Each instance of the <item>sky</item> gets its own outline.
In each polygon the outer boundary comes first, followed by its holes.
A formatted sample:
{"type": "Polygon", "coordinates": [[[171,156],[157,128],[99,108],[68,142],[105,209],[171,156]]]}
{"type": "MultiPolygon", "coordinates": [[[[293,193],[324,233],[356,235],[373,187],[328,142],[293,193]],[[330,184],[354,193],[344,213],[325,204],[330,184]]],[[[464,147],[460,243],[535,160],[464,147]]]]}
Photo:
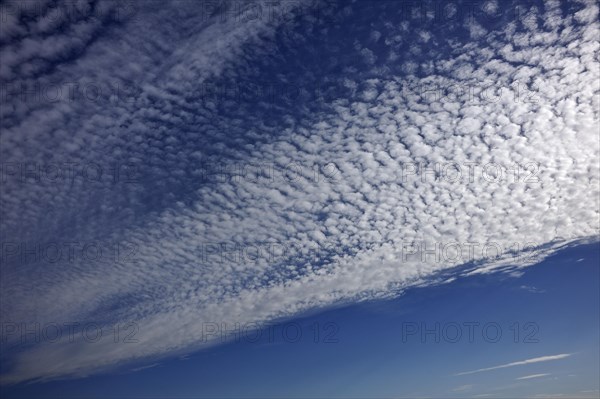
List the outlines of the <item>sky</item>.
{"type": "Polygon", "coordinates": [[[136,398],[413,398],[597,398],[599,394],[600,354],[600,246],[595,243],[566,248],[524,271],[520,276],[491,274],[463,277],[445,284],[411,289],[398,298],[349,305],[270,323],[257,329],[229,327],[230,334],[223,344],[190,354],[180,355],[154,361],[124,365],[110,372],[84,378],[3,387],[0,392],[8,398],[79,398],[83,397],[136,398]]]}
{"type": "Polygon", "coordinates": [[[0,280],[0,387],[7,397],[78,396],[91,397],[206,396],[237,397],[407,397],[598,396],[598,245],[600,234],[600,89],[598,4],[594,1],[435,2],[405,1],[66,1],[25,0],[0,4],[0,216],[1,249],[0,280]],[[236,342],[228,331],[261,332],[255,342],[236,342]],[[485,335],[468,340],[469,331],[485,326],[485,335]],[[499,342],[491,342],[495,330],[503,332],[499,342]]]}

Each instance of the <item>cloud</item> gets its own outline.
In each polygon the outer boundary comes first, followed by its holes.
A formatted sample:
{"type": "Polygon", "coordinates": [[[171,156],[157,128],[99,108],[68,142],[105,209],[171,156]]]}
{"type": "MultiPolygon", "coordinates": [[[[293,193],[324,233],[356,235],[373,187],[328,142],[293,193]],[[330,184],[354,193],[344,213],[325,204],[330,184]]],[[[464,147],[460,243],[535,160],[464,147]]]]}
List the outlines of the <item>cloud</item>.
{"type": "Polygon", "coordinates": [[[525,290],[532,293],[544,293],[547,291],[533,286],[521,285],[520,288],[521,289],[525,290]]]}
{"type": "Polygon", "coordinates": [[[136,372],[151,368],[153,368],[159,365],[159,363],[155,363],[148,365],[132,369],[131,371],[134,372],[136,372]]]}
{"type": "MultiPolygon", "coordinates": [[[[492,367],[479,369],[471,371],[463,372],[456,374],[456,376],[473,374],[481,372],[489,371],[499,369],[536,363],[557,360],[563,359],[568,357],[573,354],[560,354],[558,355],[554,355],[538,357],[510,363],[492,367]]],[[[529,376],[531,378],[535,377],[529,376]]]]}
{"type": "Polygon", "coordinates": [[[526,380],[531,379],[538,378],[550,375],[550,374],[545,373],[547,374],[537,374],[529,375],[517,378],[515,379],[518,380],[526,380]]]}
{"type": "Polygon", "coordinates": [[[64,28],[30,18],[11,17],[2,35],[0,78],[10,83],[3,95],[0,145],[2,163],[1,231],[12,240],[3,246],[0,312],[3,324],[92,323],[110,336],[129,324],[137,342],[115,344],[111,338],[92,342],[78,334],[72,342],[42,342],[20,347],[18,332],[9,336],[2,349],[8,365],[1,378],[4,383],[84,376],[134,361],[153,363],[158,357],[179,356],[223,341],[206,333],[206,325],[263,323],[338,304],[399,296],[407,287],[434,283],[442,273],[467,275],[503,271],[514,274],[566,245],[598,239],[599,153],[595,131],[598,123],[597,8],[593,3],[573,3],[571,15],[556,2],[548,2],[537,26],[530,21],[464,23],[398,20],[395,2],[353,4],[352,9],[332,2],[317,10],[302,2],[284,18],[249,18],[249,9],[222,8],[208,12],[189,0],[172,3],[134,2],[134,14],[125,19],[65,17],[64,28]],[[62,91],[57,101],[50,95],[58,86],[62,91]],[[369,27],[348,32],[347,25],[369,27]],[[388,62],[396,54],[402,62],[388,62]]]}

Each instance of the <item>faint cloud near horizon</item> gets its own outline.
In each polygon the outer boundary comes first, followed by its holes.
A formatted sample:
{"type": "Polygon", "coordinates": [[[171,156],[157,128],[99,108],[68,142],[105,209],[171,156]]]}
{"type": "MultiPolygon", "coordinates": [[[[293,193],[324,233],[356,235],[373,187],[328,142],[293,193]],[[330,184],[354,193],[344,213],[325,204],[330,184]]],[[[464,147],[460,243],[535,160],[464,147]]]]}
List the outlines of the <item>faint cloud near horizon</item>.
{"type": "Polygon", "coordinates": [[[521,285],[519,288],[527,291],[533,293],[545,293],[546,291],[546,290],[535,287],[536,286],[521,285]]]}
{"type": "Polygon", "coordinates": [[[547,373],[543,373],[541,374],[534,374],[516,378],[516,380],[526,380],[530,379],[539,378],[546,376],[547,376],[551,375],[547,373]]]}

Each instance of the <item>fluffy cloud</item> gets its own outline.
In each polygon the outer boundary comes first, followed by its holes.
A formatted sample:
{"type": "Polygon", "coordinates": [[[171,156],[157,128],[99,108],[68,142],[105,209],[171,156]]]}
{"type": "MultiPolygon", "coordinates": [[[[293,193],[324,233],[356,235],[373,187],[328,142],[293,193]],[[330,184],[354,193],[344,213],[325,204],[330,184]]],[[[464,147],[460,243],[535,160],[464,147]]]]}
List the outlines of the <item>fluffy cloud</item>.
{"type": "Polygon", "coordinates": [[[597,133],[599,101],[598,8],[593,2],[572,4],[568,9],[555,1],[515,18],[514,10],[489,10],[473,19],[441,21],[395,13],[395,2],[366,3],[343,7],[335,3],[299,4],[254,18],[252,3],[208,10],[203,2],[179,1],[166,8],[152,2],[131,3],[135,12],[123,19],[65,17],[61,30],[42,20],[22,26],[14,19],[2,33],[3,78],[2,145],[2,323],[34,323],[95,322],[106,332],[135,321],[138,343],[117,346],[110,340],[48,343],[22,348],[15,333],[7,337],[11,368],[1,379],[8,382],[87,375],[129,361],[187,352],[219,341],[205,339],[205,323],[261,323],[336,304],[399,295],[405,287],[436,282],[441,273],[485,273],[501,270],[516,272],[565,244],[598,238],[600,159],[597,133]],[[111,256],[93,256],[83,247],[109,245],[111,256]],[[61,260],[49,263],[47,251],[53,244],[62,247],[61,260]],[[45,88],[62,88],[60,101],[50,101],[45,88]],[[76,86],[77,99],[68,98],[65,89],[76,86]]]}

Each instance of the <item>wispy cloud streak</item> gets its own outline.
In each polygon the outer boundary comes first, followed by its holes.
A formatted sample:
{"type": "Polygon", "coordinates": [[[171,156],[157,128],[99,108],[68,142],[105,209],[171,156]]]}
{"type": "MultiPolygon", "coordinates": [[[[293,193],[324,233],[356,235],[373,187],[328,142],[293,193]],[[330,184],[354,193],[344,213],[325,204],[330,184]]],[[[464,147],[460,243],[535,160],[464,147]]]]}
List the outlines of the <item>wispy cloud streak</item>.
{"type": "MultiPolygon", "coordinates": [[[[473,374],[483,372],[512,367],[537,363],[558,360],[566,358],[571,356],[573,354],[557,354],[559,355],[554,355],[538,357],[510,363],[492,367],[463,372],[455,374],[457,376],[473,374]]],[[[534,378],[534,376],[528,376],[528,378],[534,378]]],[[[541,375],[535,375],[538,376],[543,376],[541,375]]],[[[519,378],[522,379],[527,379],[525,378],[519,378]]]]}

